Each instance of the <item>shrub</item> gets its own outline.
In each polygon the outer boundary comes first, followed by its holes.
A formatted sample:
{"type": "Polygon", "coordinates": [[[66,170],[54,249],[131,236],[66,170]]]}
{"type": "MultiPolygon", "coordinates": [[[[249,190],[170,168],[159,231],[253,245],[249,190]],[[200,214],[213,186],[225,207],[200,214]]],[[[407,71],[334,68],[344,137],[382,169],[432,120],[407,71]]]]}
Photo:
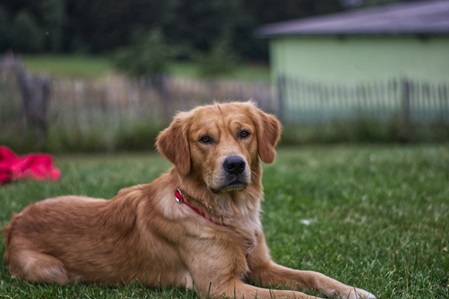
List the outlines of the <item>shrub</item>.
{"type": "Polygon", "coordinates": [[[386,123],[370,120],[363,119],[353,122],[335,122],[327,124],[316,125],[298,124],[285,124],[281,140],[281,144],[287,146],[305,144],[353,143],[432,143],[449,142],[449,124],[440,122],[425,124],[417,124],[409,125],[405,131],[403,124],[397,119],[393,119],[386,123]]]}

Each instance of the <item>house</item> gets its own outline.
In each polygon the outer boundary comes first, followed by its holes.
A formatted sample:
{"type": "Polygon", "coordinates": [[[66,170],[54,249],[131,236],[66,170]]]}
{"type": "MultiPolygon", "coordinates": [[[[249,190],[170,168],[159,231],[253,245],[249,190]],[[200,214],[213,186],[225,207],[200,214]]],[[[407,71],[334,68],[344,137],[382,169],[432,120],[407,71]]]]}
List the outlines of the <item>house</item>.
{"type": "Polygon", "coordinates": [[[260,37],[269,38],[272,75],[276,88],[277,107],[272,107],[284,121],[315,123],[330,123],[337,121],[364,119],[387,121],[399,118],[406,124],[414,122],[440,122],[449,123],[449,0],[431,0],[415,2],[399,3],[373,8],[362,9],[305,19],[289,21],[262,26],[257,32],[260,37]]]}
{"type": "Polygon", "coordinates": [[[258,30],[258,35],[269,39],[272,72],[275,78],[282,75],[315,81],[331,83],[381,80],[404,77],[435,82],[449,82],[449,0],[431,0],[393,4],[381,7],[362,9],[305,19],[295,20],[266,25],[258,30]]]}

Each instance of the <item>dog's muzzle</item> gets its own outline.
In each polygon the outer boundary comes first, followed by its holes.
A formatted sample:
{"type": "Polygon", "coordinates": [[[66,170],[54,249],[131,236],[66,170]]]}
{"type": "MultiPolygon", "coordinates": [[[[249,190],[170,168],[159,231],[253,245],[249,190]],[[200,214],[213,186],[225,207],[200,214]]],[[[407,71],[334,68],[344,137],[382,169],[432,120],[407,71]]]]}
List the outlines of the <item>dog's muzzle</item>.
{"type": "Polygon", "coordinates": [[[229,156],[225,158],[222,164],[222,173],[219,185],[219,188],[210,188],[211,191],[216,194],[223,190],[224,191],[236,191],[245,189],[248,185],[250,180],[247,164],[244,158],[237,156],[229,156]]]}

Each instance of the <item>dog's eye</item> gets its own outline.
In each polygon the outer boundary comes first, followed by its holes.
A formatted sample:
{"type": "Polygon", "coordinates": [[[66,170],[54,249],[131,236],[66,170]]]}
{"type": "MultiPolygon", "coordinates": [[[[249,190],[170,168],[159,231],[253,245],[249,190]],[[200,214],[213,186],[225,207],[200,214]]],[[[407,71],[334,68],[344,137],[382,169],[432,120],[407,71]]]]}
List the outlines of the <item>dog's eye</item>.
{"type": "Polygon", "coordinates": [[[199,141],[202,143],[207,144],[212,143],[212,138],[210,136],[206,135],[204,136],[202,136],[199,141]]]}
{"type": "Polygon", "coordinates": [[[252,134],[248,132],[249,131],[243,130],[241,132],[240,130],[239,137],[242,138],[246,138],[250,136],[252,134]]]}

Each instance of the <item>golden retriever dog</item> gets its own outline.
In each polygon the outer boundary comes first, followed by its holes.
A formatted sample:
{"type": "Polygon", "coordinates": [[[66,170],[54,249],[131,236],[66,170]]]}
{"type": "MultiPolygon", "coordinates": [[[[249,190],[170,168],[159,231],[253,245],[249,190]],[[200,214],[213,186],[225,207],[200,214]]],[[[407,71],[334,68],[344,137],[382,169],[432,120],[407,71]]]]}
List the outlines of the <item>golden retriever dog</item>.
{"type": "Polygon", "coordinates": [[[251,102],[243,103],[234,102],[204,106],[176,115],[170,126],[159,134],[156,143],[158,151],[174,164],[172,168],[150,183],[123,189],[111,200],[74,196],[54,197],[32,204],[16,215],[4,229],[6,247],[5,258],[11,275],[35,283],[69,284],[82,282],[115,285],[137,281],[150,287],[174,287],[194,289],[200,298],[219,297],[242,298],[316,298],[300,291],[312,290],[326,297],[341,298],[375,298],[371,293],[346,285],[317,272],[293,270],[276,264],[271,259],[260,220],[261,204],[263,198],[261,162],[272,163],[276,156],[275,148],[280,136],[281,124],[274,116],[264,113],[251,102]]]}

